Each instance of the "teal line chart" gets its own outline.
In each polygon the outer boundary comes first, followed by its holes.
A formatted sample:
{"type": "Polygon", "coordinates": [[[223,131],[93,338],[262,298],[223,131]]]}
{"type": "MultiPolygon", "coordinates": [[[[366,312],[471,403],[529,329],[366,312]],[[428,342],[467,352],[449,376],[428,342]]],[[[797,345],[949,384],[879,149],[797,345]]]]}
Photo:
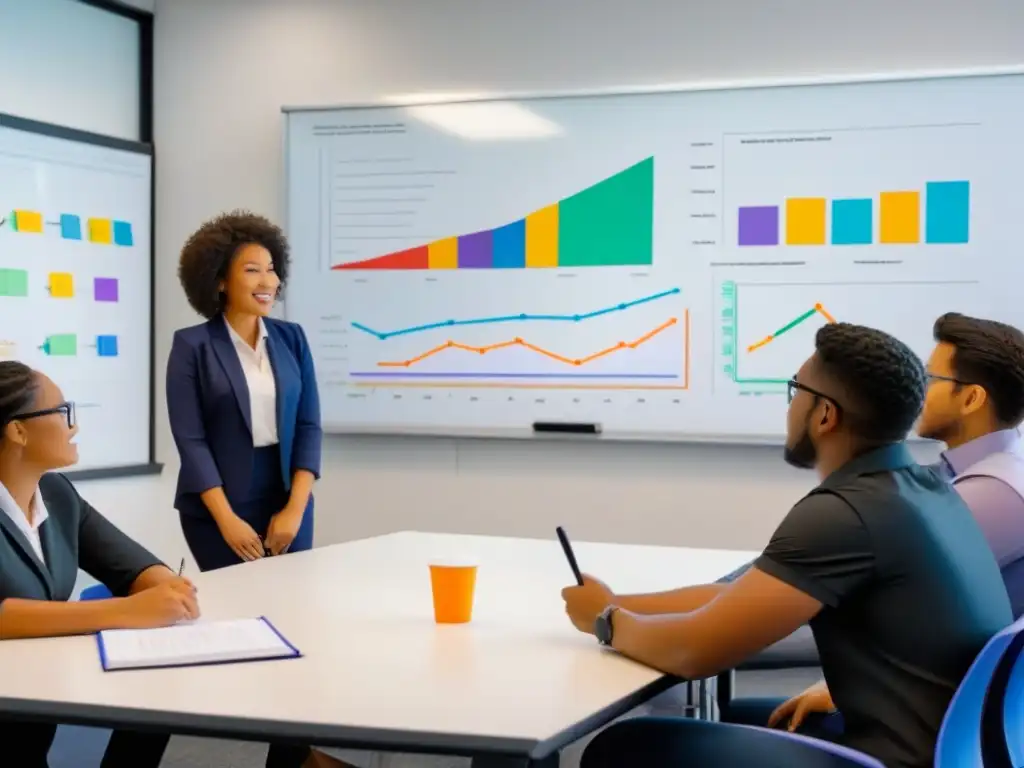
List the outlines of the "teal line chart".
{"type": "MultiPolygon", "coordinates": [[[[722,305],[720,316],[722,340],[721,353],[724,359],[723,371],[730,380],[738,385],[753,387],[752,394],[776,393],[788,384],[789,378],[744,377],[740,373],[740,348],[738,311],[739,307],[739,287],[735,282],[727,281],[722,283],[720,294],[722,305]],[[759,392],[757,388],[766,388],[759,392]]],[[[765,346],[818,315],[830,324],[836,320],[821,303],[817,302],[773,332],[746,346],[745,352],[752,353],[765,346]]]]}
{"type": "MultiPolygon", "coordinates": [[[[656,387],[687,389],[689,373],[689,311],[684,310],[634,338],[616,341],[583,357],[572,358],[532,343],[519,336],[484,346],[476,346],[449,340],[403,360],[375,362],[375,370],[351,370],[348,375],[357,380],[376,380],[433,382],[433,386],[445,386],[442,381],[458,382],[496,380],[515,387],[515,380],[572,380],[581,379],[619,381],[619,386],[610,388],[634,388],[627,381],[666,380],[656,387]],[[666,338],[672,329],[683,331],[684,341],[679,347],[680,366],[674,371],[607,371],[599,372],[579,371],[582,366],[620,351],[635,350],[657,337],[666,338]],[[477,358],[493,351],[514,349],[531,353],[534,357],[559,364],[562,370],[513,371],[411,370],[419,363],[440,353],[474,353],[477,358]]],[[[635,307],[679,296],[681,288],[673,288],[582,313],[518,313],[437,321],[389,330],[380,330],[362,322],[351,322],[353,328],[379,341],[436,330],[469,326],[500,325],[512,323],[541,322],[575,324],[629,310],[635,307]]]]}
{"type": "Polygon", "coordinates": [[[579,322],[615,312],[622,311],[671,296],[680,294],[680,288],[674,288],[634,300],[582,314],[529,314],[525,313],[459,320],[452,319],[404,328],[392,331],[378,331],[356,321],[351,324],[355,328],[383,340],[393,337],[448,327],[528,321],[556,321],[579,322]]]}

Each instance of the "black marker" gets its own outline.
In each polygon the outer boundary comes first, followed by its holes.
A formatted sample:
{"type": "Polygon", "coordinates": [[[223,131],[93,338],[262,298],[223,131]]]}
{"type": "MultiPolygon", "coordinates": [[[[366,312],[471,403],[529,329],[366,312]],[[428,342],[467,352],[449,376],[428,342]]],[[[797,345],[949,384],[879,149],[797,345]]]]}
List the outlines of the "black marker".
{"type": "Polygon", "coordinates": [[[581,586],[585,583],[579,568],[577,561],[570,542],[563,528],[559,525],[556,529],[556,533],[564,553],[572,570],[577,582],[581,586]]]}

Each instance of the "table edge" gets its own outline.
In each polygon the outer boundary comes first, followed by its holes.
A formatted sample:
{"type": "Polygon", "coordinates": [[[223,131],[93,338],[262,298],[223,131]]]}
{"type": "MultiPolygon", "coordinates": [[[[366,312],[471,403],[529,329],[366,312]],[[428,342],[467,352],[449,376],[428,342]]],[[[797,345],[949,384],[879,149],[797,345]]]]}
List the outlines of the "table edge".
{"type": "Polygon", "coordinates": [[[117,729],[126,728],[148,731],[170,732],[175,735],[229,738],[256,742],[282,741],[329,747],[373,751],[470,756],[487,754],[543,759],[596,730],[683,680],[669,676],[662,676],[544,740],[525,738],[353,726],[345,726],[168,711],[164,710],[17,698],[0,696],[0,717],[117,729]]]}

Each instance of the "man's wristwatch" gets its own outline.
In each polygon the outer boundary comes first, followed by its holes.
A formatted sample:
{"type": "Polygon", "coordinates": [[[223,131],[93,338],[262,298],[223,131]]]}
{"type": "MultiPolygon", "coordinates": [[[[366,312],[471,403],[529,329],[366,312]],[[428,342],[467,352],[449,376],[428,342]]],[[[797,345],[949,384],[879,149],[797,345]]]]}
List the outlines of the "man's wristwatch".
{"type": "Polygon", "coordinates": [[[601,645],[608,646],[612,646],[614,628],[613,625],[613,615],[619,609],[615,606],[608,606],[599,615],[595,621],[595,635],[601,645]]]}

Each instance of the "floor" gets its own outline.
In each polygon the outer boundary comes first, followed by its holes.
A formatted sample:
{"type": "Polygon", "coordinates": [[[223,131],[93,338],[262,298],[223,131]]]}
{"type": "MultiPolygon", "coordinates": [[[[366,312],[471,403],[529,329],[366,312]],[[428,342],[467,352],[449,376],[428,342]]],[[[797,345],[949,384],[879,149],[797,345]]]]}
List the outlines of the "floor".
{"type": "MultiPolygon", "coordinates": [[[[175,736],[171,742],[160,768],[251,768],[262,765],[267,748],[261,744],[175,736]]],[[[61,727],[50,755],[50,768],[97,768],[106,742],[107,732],[89,728],[61,727]]],[[[820,679],[820,672],[814,668],[765,672],[744,672],[737,676],[737,694],[744,696],[771,696],[786,697],[797,693],[820,679]]],[[[455,757],[346,752],[341,750],[327,750],[360,768],[469,768],[469,760],[455,757]]],[[[672,692],[644,708],[640,712],[672,713],[682,708],[678,696],[672,692]]],[[[562,753],[561,768],[576,768],[584,741],[572,745],[562,753]]]]}

